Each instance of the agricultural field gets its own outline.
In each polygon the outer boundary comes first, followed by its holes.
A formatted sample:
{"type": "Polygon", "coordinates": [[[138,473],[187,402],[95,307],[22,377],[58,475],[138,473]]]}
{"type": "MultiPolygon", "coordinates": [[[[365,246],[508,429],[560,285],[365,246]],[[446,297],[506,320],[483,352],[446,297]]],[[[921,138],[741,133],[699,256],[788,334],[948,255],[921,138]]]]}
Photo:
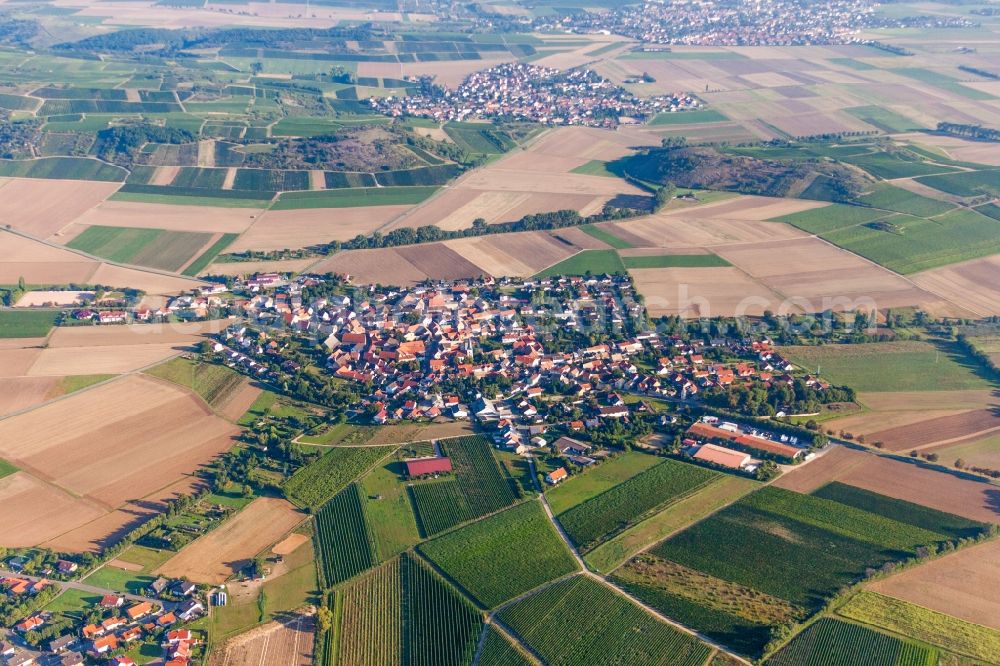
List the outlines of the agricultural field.
{"type": "Polygon", "coordinates": [[[722,477],[719,473],[689,464],[670,460],[664,460],[651,468],[557,515],[559,522],[581,550],[586,552],[669,503],[677,501],[711,483],[719,481],[722,477]]]}
{"type": "Polygon", "coordinates": [[[212,234],[135,228],[91,226],[68,242],[67,246],[114,262],[146,266],[171,271],[179,271],[216,241],[212,234]]]}
{"type": "Polygon", "coordinates": [[[508,641],[494,625],[486,627],[486,635],[478,662],[483,666],[533,666],[532,662],[508,641]]]}
{"type": "Polygon", "coordinates": [[[632,451],[628,451],[582,473],[573,475],[568,479],[547,490],[545,494],[552,511],[558,515],[598,495],[660,463],[661,459],[656,456],[632,451]]]}
{"type": "Polygon", "coordinates": [[[499,611],[497,618],[547,663],[607,665],[627,663],[633,666],[661,664],[668,655],[670,664],[678,666],[699,666],[706,661],[711,651],[708,646],[651,616],[605,585],[585,576],[576,576],[556,583],[499,611]]]}
{"type": "Polygon", "coordinates": [[[977,368],[953,346],[914,341],[866,344],[784,347],[783,351],[793,363],[810,372],[820,371],[822,377],[834,384],[850,386],[860,392],[933,391],[955,391],[990,388],[989,382],[979,375],[977,368]]]}
{"type": "Polygon", "coordinates": [[[877,632],[860,625],[833,619],[824,618],[809,627],[766,662],[768,666],[860,666],[876,663],[891,666],[932,666],[938,662],[937,650],[914,643],[906,642],[888,634],[877,632]]]}
{"type": "Polygon", "coordinates": [[[955,525],[972,524],[919,507],[859,493],[842,495],[870,509],[883,508],[905,522],[834,500],[800,494],[772,487],[759,490],[638,556],[615,572],[615,578],[631,593],[667,615],[749,656],[759,656],[770,636],[770,627],[798,620],[821,607],[825,600],[863,574],[866,567],[872,567],[913,554],[919,546],[930,546],[949,540],[955,525]],[[809,575],[789,577],[789,570],[801,570],[809,575]]]}
{"type": "Polygon", "coordinates": [[[379,559],[376,544],[369,528],[365,509],[366,501],[356,483],[352,483],[326,503],[316,514],[316,527],[321,574],[328,585],[336,585],[375,565],[379,559]]]}
{"type": "Polygon", "coordinates": [[[245,567],[254,557],[268,546],[276,542],[305,519],[305,515],[297,510],[287,501],[275,498],[260,497],[251,502],[237,514],[204,536],[194,541],[157,569],[156,573],[165,576],[186,579],[201,583],[221,584],[245,567]]]}
{"type": "Polygon", "coordinates": [[[400,654],[408,655],[408,663],[421,666],[457,666],[470,662],[475,651],[483,622],[473,607],[453,588],[417,558],[408,554],[403,554],[353,581],[337,594],[342,600],[342,609],[330,640],[327,644],[328,662],[361,666],[399,664],[400,654]]]}
{"type": "Polygon", "coordinates": [[[15,311],[5,310],[0,313],[0,338],[35,338],[46,337],[54,325],[59,312],[49,311],[15,311]]]}
{"type": "Polygon", "coordinates": [[[294,503],[304,508],[318,509],[354,480],[361,476],[394,451],[396,447],[356,447],[330,449],[317,460],[296,472],[284,484],[285,495],[294,503]]]}
{"type": "Polygon", "coordinates": [[[512,481],[505,475],[493,456],[491,442],[481,435],[448,439],[439,441],[446,455],[451,458],[454,469],[454,479],[413,484],[410,488],[418,518],[426,536],[433,535],[468,520],[501,510],[516,501],[517,493],[512,481]]]}
{"type": "Polygon", "coordinates": [[[551,524],[539,502],[530,501],[464,527],[421,545],[418,549],[485,608],[493,608],[544,583],[577,570],[576,564],[570,552],[551,524]],[[531,567],[523,568],[519,564],[527,552],[531,552],[531,567]],[[516,576],[511,575],[512,570],[520,570],[516,576]]]}
{"type": "Polygon", "coordinates": [[[597,275],[606,273],[611,274],[624,272],[625,266],[618,253],[613,250],[585,250],[573,256],[538,273],[536,277],[567,276],[593,274],[597,275]]]}
{"type": "Polygon", "coordinates": [[[205,400],[208,405],[217,410],[229,402],[245,382],[243,376],[226,366],[215,364],[198,362],[188,358],[177,358],[144,371],[148,374],[191,389],[205,400]]]}
{"type": "Polygon", "coordinates": [[[370,473],[358,482],[366,497],[382,497],[377,501],[367,502],[365,507],[368,518],[368,524],[377,546],[377,551],[383,559],[391,558],[416,544],[421,539],[412,503],[407,492],[407,486],[400,482],[402,463],[393,460],[379,465],[370,473]]]}
{"type": "Polygon", "coordinates": [[[213,650],[208,661],[209,666],[221,666],[240,664],[280,663],[290,666],[310,666],[313,662],[313,647],[315,631],[315,620],[313,615],[299,611],[278,614],[275,619],[259,627],[230,639],[213,650]]]}

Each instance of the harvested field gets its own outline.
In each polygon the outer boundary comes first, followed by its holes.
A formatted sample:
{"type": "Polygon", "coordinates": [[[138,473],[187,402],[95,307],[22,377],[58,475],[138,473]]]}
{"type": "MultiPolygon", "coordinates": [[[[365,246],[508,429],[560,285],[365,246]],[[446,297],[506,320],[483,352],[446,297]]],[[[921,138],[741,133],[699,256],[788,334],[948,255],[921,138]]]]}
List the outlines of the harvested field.
{"type": "Polygon", "coordinates": [[[298,548],[309,540],[309,537],[303,534],[293,533],[288,536],[272,548],[272,552],[278,555],[287,555],[293,552],[298,548]]]}
{"type": "Polygon", "coordinates": [[[994,592],[1000,588],[1000,541],[994,540],[965,549],[868,585],[871,590],[978,624],[1000,630],[1000,598],[994,592]]]}
{"type": "Polygon", "coordinates": [[[487,191],[534,192],[546,194],[579,194],[593,197],[599,195],[614,196],[620,194],[648,196],[646,192],[617,179],[569,173],[533,172],[503,168],[496,166],[470,172],[461,181],[461,187],[471,189],[487,191]]]}
{"type": "Polygon", "coordinates": [[[313,662],[313,648],[315,628],[314,616],[310,613],[296,612],[282,615],[278,620],[270,622],[229,640],[213,651],[208,662],[210,666],[259,666],[263,664],[282,666],[310,666],[313,662]]]}
{"type": "Polygon", "coordinates": [[[22,547],[33,546],[70,530],[83,523],[96,519],[104,513],[103,509],[87,501],[75,498],[68,493],[41,481],[24,471],[0,478],[0,545],[7,547],[22,547]]]}
{"type": "Polygon", "coordinates": [[[92,297],[95,293],[91,291],[61,291],[39,290],[26,292],[20,297],[14,305],[14,307],[24,307],[51,306],[55,305],[66,306],[81,305],[81,296],[92,297]]]}
{"type": "Polygon", "coordinates": [[[609,249],[610,245],[587,233],[583,230],[577,227],[568,227],[551,232],[551,236],[557,239],[571,244],[581,249],[609,249]]]}
{"type": "Polygon", "coordinates": [[[180,350],[194,345],[225,328],[230,320],[211,320],[202,322],[159,324],[141,324],[114,326],[74,327],[58,327],[49,338],[49,347],[55,348],[68,347],[90,347],[111,346],[115,347],[150,344],[173,344],[180,350]]]}
{"type": "Polygon", "coordinates": [[[1000,315],[1000,285],[995,278],[1000,270],[1000,255],[992,256],[921,272],[912,276],[912,281],[922,288],[939,296],[980,316],[1000,315]]]}
{"type": "Polygon", "coordinates": [[[867,440],[873,432],[890,428],[901,427],[923,422],[938,418],[949,417],[968,411],[967,409],[930,409],[928,410],[904,410],[863,412],[834,419],[829,422],[830,427],[843,432],[850,433],[855,437],[864,435],[867,440]]]}
{"type": "MultiPolygon", "coordinates": [[[[168,186],[173,182],[180,170],[180,166],[162,166],[157,168],[150,182],[151,185],[162,186],[168,186]]],[[[200,151],[200,144],[199,146],[199,153],[200,151]]]]}
{"type": "Polygon", "coordinates": [[[734,267],[716,268],[657,268],[633,269],[629,271],[634,279],[637,291],[645,297],[646,305],[650,316],[679,315],[687,318],[736,315],[759,316],[767,309],[778,312],[782,301],[780,296],[734,267]]]}
{"type": "Polygon", "coordinates": [[[37,358],[25,374],[31,377],[44,377],[87,374],[120,374],[131,372],[174,356],[179,352],[175,344],[146,344],[127,347],[115,347],[111,346],[52,348],[41,350],[37,358]]]}
{"type": "Polygon", "coordinates": [[[817,238],[810,237],[779,241],[768,241],[713,248],[717,254],[783,296],[798,301],[800,307],[808,311],[823,311],[830,308],[852,310],[858,307],[894,308],[908,306],[940,306],[940,298],[915,287],[905,279],[883,268],[817,238]],[[782,261],[774,261],[778,255],[782,261]]]}
{"type": "MultiPolygon", "coordinates": [[[[495,276],[529,276],[568,257],[581,248],[570,246],[556,239],[546,232],[525,232],[446,241],[444,244],[475,265],[484,273],[495,276]]],[[[558,234],[562,235],[565,230],[560,230],[558,234]]]]}
{"type": "Polygon", "coordinates": [[[172,385],[142,376],[130,376],[46,405],[0,422],[0,455],[23,469],[74,493],[94,500],[111,510],[133,499],[143,498],[181,479],[215,455],[229,448],[238,428],[214,416],[197,397],[172,385]]]}
{"type": "Polygon", "coordinates": [[[261,215],[243,235],[227,248],[227,252],[239,252],[249,250],[278,250],[288,248],[300,248],[336,240],[348,240],[360,234],[367,235],[386,224],[412,207],[405,205],[390,205],[332,209],[322,208],[268,211],[261,215]]]}
{"type": "Polygon", "coordinates": [[[918,144],[925,144],[941,148],[954,160],[979,163],[989,165],[1000,166],[1000,157],[995,148],[988,143],[972,141],[943,135],[937,135],[929,134],[914,134],[900,135],[900,139],[910,140],[918,144]]]}
{"type": "Polygon", "coordinates": [[[1000,523],[1000,487],[947,472],[939,471],[911,462],[882,456],[869,452],[843,448],[847,453],[829,453],[789,473],[777,483],[782,487],[802,492],[809,492],[833,480],[874,492],[983,522],[1000,523]]]}
{"type": "Polygon", "coordinates": [[[116,286],[128,286],[142,290],[151,295],[168,294],[175,294],[182,291],[194,289],[203,284],[197,280],[178,277],[102,263],[89,278],[92,283],[116,286]]]}
{"type": "Polygon", "coordinates": [[[243,416],[262,392],[262,389],[253,385],[244,377],[239,388],[231,393],[225,402],[216,406],[217,413],[224,418],[230,421],[237,421],[243,416]]]}
{"type": "Polygon", "coordinates": [[[4,223],[39,238],[46,238],[56,233],[79,216],[100,203],[119,188],[121,183],[71,180],[16,179],[6,180],[0,187],[0,218],[4,223]]]}
{"type": "Polygon", "coordinates": [[[312,264],[317,262],[319,258],[298,259],[269,261],[247,262],[213,263],[199,274],[204,275],[242,276],[260,272],[289,272],[296,273],[302,271],[312,264]]]}
{"type": "Polygon", "coordinates": [[[995,409],[982,409],[926,420],[910,425],[890,428],[873,432],[867,437],[873,442],[882,442],[885,448],[892,451],[903,451],[918,450],[958,442],[987,434],[1000,429],[1000,416],[995,409]]]}
{"type": "Polygon", "coordinates": [[[97,261],[73,252],[55,247],[11,233],[0,230],[0,284],[16,284],[21,276],[27,283],[42,284],[57,284],[74,282],[85,283],[95,272],[99,265],[97,261]]]}
{"type": "Polygon", "coordinates": [[[390,228],[407,227],[417,227],[432,224],[446,230],[456,230],[470,227],[475,219],[482,218],[489,224],[516,221],[527,215],[569,209],[576,210],[584,215],[591,214],[595,208],[599,210],[610,197],[584,194],[569,194],[505,191],[484,191],[461,187],[454,187],[448,189],[394,223],[390,228]]]}
{"type": "Polygon", "coordinates": [[[256,499],[234,517],[227,520],[224,524],[185,547],[156,571],[158,575],[176,578],[185,577],[190,580],[201,583],[220,584],[239,571],[254,557],[304,520],[306,516],[284,499],[260,497],[256,499]]]}
{"type": "Polygon", "coordinates": [[[29,370],[36,361],[43,350],[40,348],[0,348],[0,377],[21,377],[26,376],[29,370]]]}
{"type": "Polygon", "coordinates": [[[995,404],[1000,400],[993,389],[971,389],[967,390],[935,391],[873,392],[863,392],[858,394],[858,401],[873,411],[892,411],[897,410],[926,412],[930,410],[961,409],[973,410],[995,404]]]}
{"type": "Polygon", "coordinates": [[[37,405],[47,400],[51,394],[59,385],[61,378],[55,377],[18,377],[16,378],[0,378],[0,417],[23,409],[37,405]]]}
{"type": "Polygon", "coordinates": [[[349,275],[355,283],[366,284],[381,284],[401,286],[410,286],[425,280],[427,276],[391,249],[358,250],[338,253],[318,263],[313,269],[316,273],[335,272],[349,275]]]}
{"type": "Polygon", "coordinates": [[[75,225],[102,226],[160,229],[171,231],[183,231],[221,233],[240,233],[249,228],[261,211],[255,209],[177,205],[123,201],[107,201],[74,220],[75,225]]]}
{"type": "Polygon", "coordinates": [[[441,243],[407,246],[396,248],[396,253],[430,278],[434,279],[451,280],[478,276],[483,273],[482,269],[441,243]]]}

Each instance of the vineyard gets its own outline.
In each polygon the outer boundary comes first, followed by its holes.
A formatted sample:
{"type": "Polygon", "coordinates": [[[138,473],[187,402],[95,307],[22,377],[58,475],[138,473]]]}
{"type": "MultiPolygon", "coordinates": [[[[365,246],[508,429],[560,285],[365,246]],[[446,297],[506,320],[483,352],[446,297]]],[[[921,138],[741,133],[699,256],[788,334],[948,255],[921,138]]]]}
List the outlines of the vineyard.
{"type": "Polygon", "coordinates": [[[585,576],[576,576],[553,585],[501,611],[496,617],[548,663],[564,666],[597,666],[625,664],[632,666],[658,665],[668,663],[672,666],[702,666],[712,651],[706,644],[657,620],[608,587],[585,576]]]}
{"type": "Polygon", "coordinates": [[[357,484],[352,483],[321,508],[316,517],[320,564],[322,573],[327,585],[336,585],[375,565],[378,560],[375,543],[367,523],[364,500],[357,484]]]}
{"type": "Polygon", "coordinates": [[[404,554],[401,558],[404,590],[404,665],[409,666],[450,666],[470,663],[474,654],[482,625],[482,618],[470,604],[454,589],[414,557],[404,554]]]}
{"type": "Polygon", "coordinates": [[[301,507],[315,509],[322,506],[351,482],[395,450],[395,445],[385,447],[353,447],[333,448],[312,463],[297,471],[284,483],[284,491],[289,500],[301,507]]]}
{"type": "Polygon", "coordinates": [[[469,593],[482,607],[495,607],[546,582],[577,570],[574,559],[546,516],[541,504],[536,501],[530,501],[452,532],[420,546],[419,550],[469,593]],[[526,555],[530,560],[530,565],[525,566],[526,555]]]}
{"type": "Polygon", "coordinates": [[[450,480],[413,485],[409,488],[418,511],[418,517],[421,528],[426,536],[432,536],[474,517],[456,481],[450,480]]]}
{"type": "Polygon", "coordinates": [[[492,454],[490,440],[481,436],[466,436],[440,441],[445,454],[451,458],[454,470],[454,479],[441,482],[432,482],[412,485],[411,489],[419,520],[427,536],[432,536],[463,522],[498,511],[514,503],[518,498],[511,480],[505,476],[492,454]]]}
{"type": "Polygon", "coordinates": [[[334,662],[341,666],[398,666],[402,640],[402,626],[401,607],[402,590],[400,561],[395,559],[379,567],[352,584],[343,591],[343,604],[338,657],[334,662]]]}
{"type": "Polygon", "coordinates": [[[875,664],[889,666],[934,666],[939,662],[936,650],[905,642],[893,637],[855,624],[824,618],[809,627],[766,662],[768,666],[871,666],[875,664]]]}
{"type": "Polygon", "coordinates": [[[646,514],[661,508],[690,494],[706,485],[722,478],[719,473],[689,464],[670,460],[665,461],[636,476],[558,515],[559,522],[581,550],[585,552],[595,547],[601,542],[642,519],[646,514]]]}
{"type": "Polygon", "coordinates": [[[505,637],[491,625],[486,628],[486,636],[478,662],[478,666],[532,666],[531,662],[509,643],[505,637]]]}
{"type": "Polygon", "coordinates": [[[812,495],[847,505],[907,524],[920,527],[953,538],[974,537],[986,529],[987,525],[951,514],[901,500],[888,497],[852,486],[837,482],[833,482],[814,491],[812,495]]]}
{"type": "Polygon", "coordinates": [[[341,666],[390,666],[402,663],[406,666],[463,666],[471,663],[482,628],[482,617],[454,588],[412,555],[404,554],[354,580],[338,593],[342,600],[341,613],[335,628],[337,639],[328,641],[326,663],[341,666]]]}

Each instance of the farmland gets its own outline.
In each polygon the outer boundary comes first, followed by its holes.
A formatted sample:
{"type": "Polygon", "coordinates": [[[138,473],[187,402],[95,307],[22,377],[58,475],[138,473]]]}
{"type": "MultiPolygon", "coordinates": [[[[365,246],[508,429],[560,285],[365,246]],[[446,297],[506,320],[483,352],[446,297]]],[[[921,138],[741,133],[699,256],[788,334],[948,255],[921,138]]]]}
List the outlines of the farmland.
{"type": "Polygon", "coordinates": [[[696,466],[669,460],[665,460],[652,468],[558,515],[558,520],[581,550],[585,551],[593,549],[596,545],[641,519],[648,513],[698,490],[705,485],[721,479],[719,474],[696,466]]]}
{"type": "Polygon", "coordinates": [[[375,543],[367,524],[364,500],[357,484],[352,483],[327,502],[316,514],[318,542],[318,549],[323,577],[329,585],[338,584],[371,567],[379,560],[375,543]]]}
{"type": "Polygon", "coordinates": [[[400,559],[393,559],[350,584],[342,591],[343,605],[341,625],[337,629],[339,648],[337,655],[328,655],[328,660],[348,666],[388,666],[398,663],[402,645],[403,622],[401,613],[403,588],[400,559]]]}
{"type": "Polygon", "coordinates": [[[533,501],[524,503],[423,544],[418,548],[484,607],[495,607],[546,582],[577,570],[576,565],[570,553],[552,526],[539,503],[533,501]],[[520,570],[518,576],[511,576],[510,572],[518,567],[524,553],[531,551],[531,567],[520,570]]]}
{"type": "Polygon", "coordinates": [[[215,364],[204,364],[185,358],[177,358],[149,369],[146,373],[191,389],[205,400],[208,405],[217,409],[226,404],[233,394],[244,382],[243,376],[226,366],[215,364]]]}
{"type": "Polygon", "coordinates": [[[7,310],[0,312],[0,338],[29,338],[46,337],[53,326],[58,313],[50,311],[11,311],[7,310]]]}
{"type": "Polygon", "coordinates": [[[289,210],[319,208],[343,208],[377,206],[393,206],[417,204],[431,196],[438,188],[434,186],[417,186],[411,187],[390,186],[375,188],[360,188],[329,190],[321,192],[286,193],[281,195],[272,210],[289,210]]]}
{"type": "Polygon", "coordinates": [[[710,649],[698,640],[658,621],[606,586],[584,576],[576,576],[557,583],[502,610],[497,616],[499,620],[544,659],[549,663],[607,665],[625,663],[635,666],[660,664],[667,654],[671,664],[678,666],[699,666],[707,660],[710,649]],[[598,614],[592,611],[597,608],[602,609],[598,614]]]}
{"type": "Polygon", "coordinates": [[[530,666],[533,664],[524,655],[511,645],[495,627],[491,625],[486,628],[486,636],[478,663],[484,666],[530,666]]]}
{"type": "Polygon", "coordinates": [[[403,555],[401,565],[403,569],[405,614],[404,621],[404,654],[409,654],[409,663],[415,666],[449,666],[467,663],[474,653],[482,622],[474,608],[452,588],[425,565],[412,556],[403,555]]]}
{"type": "Polygon", "coordinates": [[[351,482],[373,467],[378,461],[395,451],[395,447],[354,447],[330,449],[316,461],[297,471],[284,485],[285,494],[299,506],[317,509],[331,499],[351,482]]]}
{"type": "Polygon", "coordinates": [[[627,452],[610,460],[585,473],[574,475],[569,479],[546,491],[546,497],[554,513],[558,515],[583,502],[639,474],[661,462],[656,456],[633,452],[627,452]]]}
{"type": "Polygon", "coordinates": [[[465,521],[497,511],[513,503],[517,498],[513,485],[504,475],[492,454],[489,440],[479,436],[445,439],[440,443],[452,460],[454,467],[454,479],[416,484],[411,489],[419,520],[427,535],[432,535],[465,521]]]}
{"type": "Polygon", "coordinates": [[[798,636],[788,645],[767,661],[768,666],[860,666],[876,663],[891,666],[931,666],[937,663],[937,651],[912,643],[904,642],[890,635],[878,632],[856,624],[830,619],[821,619],[798,636]]]}
{"type": "Polygon", "coordinates": [[[103,227],[93,226],[87,228],[68,243],[68,247],[86,252],[116,262],[148,266],[165,270],[176,271],[182,268],[210,242],[214,242],[212,234],[118,227],[103,227]]]}

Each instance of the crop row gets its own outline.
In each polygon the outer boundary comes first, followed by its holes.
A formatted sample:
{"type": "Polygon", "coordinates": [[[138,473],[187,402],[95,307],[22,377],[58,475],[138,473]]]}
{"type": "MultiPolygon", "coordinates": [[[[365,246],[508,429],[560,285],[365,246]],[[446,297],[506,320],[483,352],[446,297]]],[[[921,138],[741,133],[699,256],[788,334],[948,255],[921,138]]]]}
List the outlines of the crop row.
{"type": "Polygon", "coordinates": [[[555,530],[538,501],[529,501],[440,537],[420,546],[420,551],[436,564],[484,607],[493,607],[549,581],[577,570],[577,565],[566,546],[555,530]],[[526,552],[530,554],[530,566],[523,565],[526,552]]]}
{"type": "Polygon", "coordinates": [[[420,524],[426,536],[432,536],[475,517],[468,505],[456,481],[450,479],[445,481],[417,484],[410,487],[420,524]]]}
{"type": "Polygon", "coordinates": [[[400,561],[396,559],[388,562],[352,584],[343,591],[343,613],[340,630],[339,653],[336,663],[342,666],[397,666],[400,662],[400,653],[402,642],[402,591],[400,561]]]}
{"type": "Polygon", "coordinates": [[[494,626],[490,625],[486,629],[486,635],[478,662],[479,666],[532,666],[530,662],[502,636],[494,626]]]}
{"type": "Polygon", "coordinates": [[[461,172],[461,167],[453,164],[444,164],[444,165],[420,167],[416,168],[382,172],[375,173],[375,178],[380,186],[416,186],[443,185],[461,172]]]}
{"type": "Polygon", "coordinates": [[[314,509],[320,507],[354,480],[394,449],[385,447],[340,447],[331,449],[315,461],[299,470],[285,482],[284,489],[286,496],[299,506],[314,509]]]}
{"type": "Polygon", "coordinates": [[[768,666],[868,666],[875,664],[890,666],[928,666],[937,662],[937,656],[934,650],[911,644],[907,644],[896,638],[855,624],[824,618],[809,627],[766,662],[768,666]]]}
{"type": "Polygon", "coordinates": [[[561,524],[581,550],[589,550],[605,539],[633,524],[647,513],[672,501],[676,500],[721,477],[719,473],[689,464],[671,460],[665,461],[600,494],[562,513],[558,518],[561,524]]]}
{"type": "Polygon", "coordinates": [[[401,560],[404,595],[403,611],[405,646],[403,663],[407,666],[450,666],[471,663],[482,626],[482,619],[478,612],[454,589],[424,565],[411,556],[404,554],[401,560]]]}
{"type": "Polygon", "coordinates": [[[352,483],[336,495],[320,509],[316,517],[320,561],[323,575],[327,585],[336,585],[375,565],[378,559],[374,540],[367,523],[363,498],[357,484],[352,483]]]}
{"type": "Polygon", "coordinates": [[[707,659],[711,650],[706,644],[659,621],[604,585],[584,576],[577,576],[557,583],[502,610],[497,617],[548,663],[556,663],[566,666],[602,666],[616,664],[642,666],[668,663],[672,666],[701,666],[707,659]]]}
{"type": "Polygon", "coordinates": [[[481,436],[468,436],[447,440],[442,443],[447,453],[451,458],[457,483],[474,516],[478,517],[501,509],[514,503],[517,499],[517,494],[511,481],[502,472],[492,453],[490,440],[481,436]]]}

